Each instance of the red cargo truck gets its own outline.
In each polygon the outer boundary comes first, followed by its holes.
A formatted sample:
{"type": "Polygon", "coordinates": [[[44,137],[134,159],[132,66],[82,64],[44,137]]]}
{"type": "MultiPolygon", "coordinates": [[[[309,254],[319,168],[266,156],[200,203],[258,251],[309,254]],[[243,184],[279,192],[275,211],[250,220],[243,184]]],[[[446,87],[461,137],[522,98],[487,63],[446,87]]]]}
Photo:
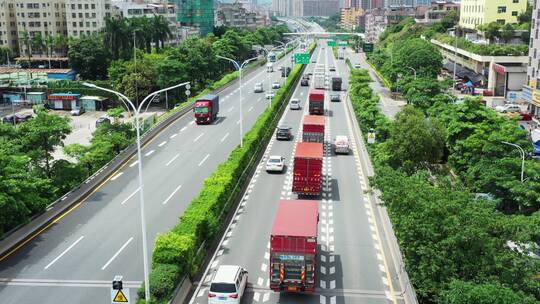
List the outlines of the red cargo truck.
{"type": "Polygon", "coordinates": [[[217,117],[219,110],[219,95],[208,94],[200,98],[196,101],[194,105],[194,114],[197,125],[204,124],[211,124],[217,117]]]}
{"type": "Polygon", "coordinates": [[[296,147],[296,152],[294,158],[293,178],[292,191],[300,195],[311,195],[316,196],[321,194],[322,185],[323,143],[305,142],[299,142],[296,147]]]}
{"type": "Polygon", "coordinates": [[[324,142],[325,120],[325,116],[306,115],[304,118],[303,125],[302,142],[317,142],[322,143],[324,142]]]}
{"type": "Polygon", "coordinates": [[[309,114],[313,114],[324,115],[324,109],[325,91],[320,89],[312,89],[309,94],[309,114]]]}
{"type": "Polygon", "coordinates": [[[316,284],[316,276],[318,217],[318,202],[306,200],[280,200],[278,206],[278,210],[274,222],[270,239],[270,287],[273,291],[288,292],[314,292],[316,284]]]}

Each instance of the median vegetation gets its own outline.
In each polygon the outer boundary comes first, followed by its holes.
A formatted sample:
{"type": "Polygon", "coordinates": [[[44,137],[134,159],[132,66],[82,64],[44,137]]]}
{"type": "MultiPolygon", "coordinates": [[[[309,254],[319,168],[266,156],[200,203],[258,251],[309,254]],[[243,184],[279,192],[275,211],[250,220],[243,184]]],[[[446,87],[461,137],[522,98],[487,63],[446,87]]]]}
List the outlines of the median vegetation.
{"type": "Polygon", "coordinates": [[[536,303],[540,298],[540,284],[535,277],[540,270],[539,260],[529,255],[538,249],[536,242],[540,233],[540,203],[538,195],[540,178],[538,162],[528,160],[526,166],[527,182],[519,182],[520,160],[516,151],[500,142],[505,141],[526,145],[524,131],[513,122],[499,116],[492,110],[485,107],[476,99],[469,99],[461,105],[446,103],[439,100],[427,109],[409,105],[391,121],[382,116],[378,106],[378,98],[367,85],[371,80],[366,70],[352,70],[350,94],[356,117],[364,134],[371,128],[376,129],[377,143],[368,147],[377,173],[371,182],[382,192],[381,197],[388,211],[405,260],[405,266],[421,303],[536,303]]]}
{"type": "MultiPolygon", "coordinates": [[[[174,289],[184,277],[193,278],[200,270],[201,265],[209,249],[218,236],[219,232],[226,224],[225,219],[229,213],[235,201],[239,197],[242,186],[249,176],[249,172],[256,164],[257,157],[263,150],[272,135],[281,115],[283,108],[294,89],[294,84],[301,75],[302,65],[296,65],[292,70],[284,85],[277,92],[272,101],[272,106],[262,113],[253,127],[244,137],[243,146],[234,149],[227,160],[221,164],[204,182],[203,188],[199,194],[190,204],[180,218],[180,222],[168,232],[157,237],[152,258],[152,271],[150,277],[150,286],[154,303],[163,303],[170,299],[174,289]]],[[[139,292],[141,300],[144,296],[144,292],[139,292]]]]}

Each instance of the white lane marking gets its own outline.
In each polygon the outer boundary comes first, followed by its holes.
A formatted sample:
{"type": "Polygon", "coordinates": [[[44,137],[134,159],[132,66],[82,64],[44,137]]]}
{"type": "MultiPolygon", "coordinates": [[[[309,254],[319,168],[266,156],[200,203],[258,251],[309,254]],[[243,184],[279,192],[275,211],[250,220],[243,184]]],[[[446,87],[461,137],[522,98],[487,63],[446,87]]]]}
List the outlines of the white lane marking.
{"type": "Polygon", "coordinates": [[[258,277],[257,284],[259,286],[263,286],[264,282],[264,279],[262,277],[258,277]]]}
{"type": "Polygon", "coordinates": [[[179,185],[167,198],[162,204],[164,205],[168,203],[168,202],[173,196],[182,186],[183,185],[179,185]]]}
{"type": "Polygon", "coordinates": [[[203,135],[204,137],[204,133],[201,133],[200,135],[196,137],[193,141],[194,142],[198,141],[203,135]]]}
{"type": "Polygon", "coordinates": [[[240,124],[240,120],[239,119],[236,123],[236,124],[240,124]]]}
{"type": "Polygon", "coordinates": [[[85,237],[83,236],[82,236],[79,238],[72,244],[66,249],[57,257],[53,260],[47,265],[44,268],[45,270],[49,268],[51,266],[58,260],[63,256],[70,250],[85,237]]]}
{"type": "Polygon", "coordinates": [[[268,293],[264,293],[263,295],[263,299],[262,301],[263,303],[268,301],[269,299],[270,294],[268,293]]]}
{"type": "Polygon", "coordinates": [[[121,202],[121,205],[125,204],[128,200],[132,198],[139,190],[141,188],[137,188],[133,193],[128,196],[125,200],[121,202]]]}
{"type": "Polygon", "coordinates": [[[228,134],[227,132],[221,140],[222,143],[229,135],[229,131],[228,134]]]}
{"type": "Polygon", "coordinates": [[[130,163],[129,167],[132,167],[138,164],[139,161],[137,161],[139,160],[135,161],[131,164],[130,163]]]}
{"type": "Polygon", "coordinates": [[[166,163],[166,166],[169,166],[174,160],[180,156],[179,152],[178,154],[177,154],[170,160],[166,163]]]}
{"type": "Polygon", "coordinates": [[[167,143],[167,141],[165,141],[161,142],[158,146],[159,147],[161,147],[167,143]]]}
{"type": "Polygon", "coordinates": [[[133,239],[133,237],[130,237],[122,246],[107,262],[101,269],[102,270],[103,270],[117,257],[120,253],[133,239]]]}
{"type": "Polygon", "coordinates": [[[181,131],[179,132],[182,132],[186,130],[187,128],[187,126],[185,126],[179,130],[181,131]]]}
{"type": "Polygon", "coordinates": [[[200,160],[202,161],[198,164],[199,167],[207,160],[210,155],[211,154],[207,154],[203,159],[204,160],[200,160]]]}
{"type": "Polygon", "coordinates": [[[268,265],[264,263],[262,263],[261,266],[261,271],[266,272],[267,271],[267,267],[268,265]]]}
{"type": "Polygon", "coordinates": [[[252,111],[253,110],[253,106],[251,106],[248,110],[248,112],[252,111]]]}
{"type": "Polygon", "coordinates": [[[174,135],[173,133],[170,137],[170,139],[172,139],[178,135],[176,132],[174,135]]]}
{"type": "Polygon", "coordinates": [[[197,297],[202,297],[206,291],[206,288],[202,288],[201,290],[200,288],[199,294],[198,292],[197,297]]]}
{"type": "Polygon", "coordinates": [[[194,120],[190,122],[189,125],[192,125],[196,122],[194,120]]]}
{"type": "Polygon", "coordinates": [[[149,152],[145,154],[145,156],[149,156],[155,152],[155,150],[153,150],[149,151],[149,152]]]}
{"type": "Polygon", "coordinates": [[[235,107],[232,107],[228,109],[227,112],[232,112],[234,108],[235,107]]]}
{"type": "Polygon", "coordinates": [[[125,173],[121,172],[115,175],[115,176],[111,178],[111,181],[113,181],[120,177],[120,176],[124,174],[125,173]]]}

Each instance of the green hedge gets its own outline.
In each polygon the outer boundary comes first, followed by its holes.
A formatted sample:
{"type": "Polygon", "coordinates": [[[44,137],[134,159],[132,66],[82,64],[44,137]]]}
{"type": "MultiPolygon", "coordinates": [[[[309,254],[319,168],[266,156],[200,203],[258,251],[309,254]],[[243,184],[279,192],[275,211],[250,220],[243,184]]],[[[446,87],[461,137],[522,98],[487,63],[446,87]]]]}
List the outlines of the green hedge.
{"type": "MultiPolygon", "coordinates": [[[[206,250],[202,250],[197,256],[197,251],[201,246],[205,249],[210,246],[224,224],[223,220],[229,211],[236,197],[240,194],[241,185],[246,181],[247,175],[243,174],[255,165],[254,158],[269,140],[278,122],[283,109],[282,105],[287,102],[289,96],[294,89],[294,84],[301,75],[302,65],[296,65],[291,72],[285,83],[277,92],[272,101],[272,106],[264,111],[249,132],[244,136],[243,147],[236,147],[225,162],[219,165],[217,169],[204,181],[204,185],[200,193],[190,204],[180,218],[180,222],[170,231],[157,237],[152,258],[152,270],[150,278],[150,283],[153,302],[160,303],[166,302],[171,297],[175,286],[179,284],[181,279],[186,276],[192,277],[198,272],[206,254],[206,250]]],[[[310,50],[311,54],[316,46],[312,45],[310,50]]],[[[138,295],[142,298],[144,294],[140,291],[138,295]]],[[[144,299],[139,301],[144,304],[144,299]]]]}

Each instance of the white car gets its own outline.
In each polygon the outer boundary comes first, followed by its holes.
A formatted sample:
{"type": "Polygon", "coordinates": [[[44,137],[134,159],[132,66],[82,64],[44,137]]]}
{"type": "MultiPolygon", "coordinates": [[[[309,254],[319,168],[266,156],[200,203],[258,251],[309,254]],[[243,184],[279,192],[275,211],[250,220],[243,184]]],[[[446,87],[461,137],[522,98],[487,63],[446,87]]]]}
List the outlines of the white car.
{"type": "Polygon", "coordinates": [[[335,137],[334,144],[334,150],[335,154],[339,154],[341,153],[345,154],[349,154],[350,149],[350,145],[348,137],[344,135],[339,135],[335,137]]]}
{"type": "Polygon", "coordinates": [[[283,172],[285,165],[284,166],[285,158],[277,155],[273,155],[268,158],[266,165],[266,171],[269,172],[283,172]]]}
{"type": "Polygon", "coordinates": [[[276,81],[272,83],[272,89],[279,89],[280,87],[280,83],[276,81]]]}
{"type": "Polygon", "coordinates": [[[354,68],[356,69],[360,69],[361,67],[360,63],[356,63],[355,65],[354,63],[354,68]]]}
{"type": "Polygon", "coordinates": [[[271,99],[275,96],[275,92],[273,91],[271,91],[269,92],[265,95],[266,100],[267,99],[271,99]]]}
{"type": "Polygon", "coordinates": [[[296,98],[294,98],[290,100],[290,109],[293,110],[300,110],[300,100],[296,98]]]}
{"type": "Polygon", "coordinates": [[[263,86],[263,84],[261,83],[256,83],[254,87],[254,93],[260,93],[264,91],[263,86]]]}
{"type": "Polygon", "coordinates": [[[516,112],[520,112],[521,110],[521,108],[516,104],[506,104],[502,106],[498,106],[494,109],[496,109],[496,111],[503,113],[516,112]]]}
{"type": "Polygon", "coordinates": [[[248,273],[245,269],[239,266],[231,265],[221,265],[217,270],[212,280],[208,296],[208,304],[221,304],[225,303],[230,304],[240,304],[243,296],[247,285],[248,273]]]}

